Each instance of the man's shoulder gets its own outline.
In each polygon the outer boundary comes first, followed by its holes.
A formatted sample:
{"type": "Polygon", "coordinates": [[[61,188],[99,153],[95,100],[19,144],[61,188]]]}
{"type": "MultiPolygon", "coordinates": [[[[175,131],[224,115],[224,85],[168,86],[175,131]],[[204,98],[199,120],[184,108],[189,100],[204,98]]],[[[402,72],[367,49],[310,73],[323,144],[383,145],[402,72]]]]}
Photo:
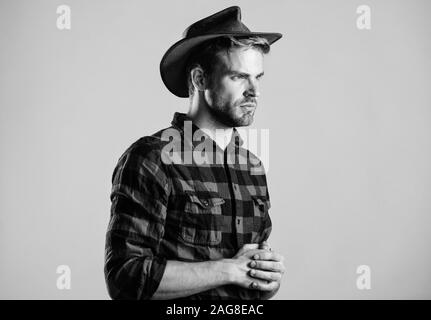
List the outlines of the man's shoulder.
{"type": "Polygon", "coordinates": [[[112,184],[131,183],[136,183],[128,181],[128,179],[140,179],[144,176],[152,176],[154,180],[158,182],[163,188],[168,188],[168,180],[167,169],[161,158],[162,147],[169,142],[162,138],[162,134],[167,128],[158,131],[150,135],[141,137],[132,143],[120,156],[115,167],[112,177],[112,184]],[[124,173],[126,178],[122,179],[124,173]]]}
{"type": "Polygon", "coordinates": [[[171,126],[159,130],[151,135],[143,136],[138,139],[131,144],[124,152],[121,156],[120,159],[125,157],[129,155],[145,158],[152,161],[156,162],[160,162],[160,157],[164,146],[169,143],[169,140],[163,137],[163,132],[174,128],[171,126]]]}

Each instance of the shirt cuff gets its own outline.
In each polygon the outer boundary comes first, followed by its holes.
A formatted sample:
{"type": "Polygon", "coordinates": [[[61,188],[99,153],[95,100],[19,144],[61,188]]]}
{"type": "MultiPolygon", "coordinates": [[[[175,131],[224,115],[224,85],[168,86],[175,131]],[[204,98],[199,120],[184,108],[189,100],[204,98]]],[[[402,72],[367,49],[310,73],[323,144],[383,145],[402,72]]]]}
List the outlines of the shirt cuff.
{"type": "Polygon", "coordinates": [[[147,279],[142,295],[141,299],[149,300],[154,294],[158,288],[163,276],[167,263],[167,259],[163,257],[159,257],[155,256],[152,259],[150,270],[150,275],[147,279]]]}

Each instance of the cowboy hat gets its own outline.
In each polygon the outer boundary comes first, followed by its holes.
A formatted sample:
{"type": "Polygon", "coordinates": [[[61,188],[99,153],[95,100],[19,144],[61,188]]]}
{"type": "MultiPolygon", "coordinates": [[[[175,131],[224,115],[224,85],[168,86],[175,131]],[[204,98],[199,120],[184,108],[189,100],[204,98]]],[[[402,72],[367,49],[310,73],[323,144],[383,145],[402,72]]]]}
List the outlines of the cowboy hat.
{"type": "Polygon", "coordinates": [[[196,22],[189,26],[183,33],[183,38],[171,46],[164,55],[160,64],[160,71],[162,79],[167,88],[175,95],[179,97],[189,97],[186,74],[186,63],[191,54],[199,45],[208,40],[224,36],[245,37],[254,37],[254,36],[266,38],[270,45],[282,37],[282,34],[278,33],[254,32],[250,31],[241,21],[241,9],[237,6],[232,6],[196,22]]]}

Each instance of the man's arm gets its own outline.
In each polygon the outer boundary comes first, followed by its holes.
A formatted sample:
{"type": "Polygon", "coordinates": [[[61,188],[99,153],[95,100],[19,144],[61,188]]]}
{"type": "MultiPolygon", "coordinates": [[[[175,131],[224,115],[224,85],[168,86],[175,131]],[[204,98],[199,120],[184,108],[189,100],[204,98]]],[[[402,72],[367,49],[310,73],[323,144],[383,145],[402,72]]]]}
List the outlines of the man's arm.
{"type": "Polygon", "coordinates": [[[139,144],[125,152],[115,168],[112,180],[111,204],[111,214],[106,237],[105,260],[105,278],[109,294],[112,299],[150,299],[157,288],[162,277],[167,263],[166,258],[159,255],[159,246],[165,230],[165,224],[169,191],[169,184],[161,163],[159,154],[151,148],[151,144],[139,144]]]}
{"type": "Polygon", "coordinates": [[[224,260],[197,262],[183,262],[172,260],[168,260],[166,266],[162,279],[156,291],[151,299],[156,300],[174,299],[189,296],[204,291],[228,284],[231,279],[231,277],[228,271],[228,263],[224,260]]]}
{"type": "Polygon", "coordinates": [[[271,272],[260,270],[259,277],[253,277],[249,274],[251,270],[250,265],[254,256],[258,255],[263,258],[275,259],[274,254],[265,255],[266,250],[262,249],[258,249],[259,244],[245,244],[233,258],[214,261],[198,262],[183,262],[168,260],[166,266],[162,279],[159,286],[151,299],[172,299],[185,297],[220,286],[230,284],[249,289],[257,289],[268,294],[276,294],[273,292],[275,283],[267,284],[266,278],[271,277],[271,272]]]}

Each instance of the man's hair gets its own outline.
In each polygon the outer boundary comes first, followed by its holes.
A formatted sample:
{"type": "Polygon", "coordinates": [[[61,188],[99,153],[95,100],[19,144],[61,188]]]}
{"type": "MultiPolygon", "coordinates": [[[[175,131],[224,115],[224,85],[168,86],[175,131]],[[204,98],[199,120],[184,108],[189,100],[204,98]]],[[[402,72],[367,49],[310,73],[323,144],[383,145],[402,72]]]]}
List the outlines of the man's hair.
{"type": "Polygon", "coordinates": [[[186,68],[186,75],[190,98],[194,92],[194,87],[192,82],[190,73],[193,68],[200,66],[203,70],[207,78],[211,81],[215,67],[219,63],[217,54],[224,50],[226,53],[235,48],[254,48],[261,51],[263,54],[267,54],[270,50],[270,45],[267,39],[260,37],[235,38],[231,36],[226,36],[205,42],[197,48],[188,60],[186,68]]]}

